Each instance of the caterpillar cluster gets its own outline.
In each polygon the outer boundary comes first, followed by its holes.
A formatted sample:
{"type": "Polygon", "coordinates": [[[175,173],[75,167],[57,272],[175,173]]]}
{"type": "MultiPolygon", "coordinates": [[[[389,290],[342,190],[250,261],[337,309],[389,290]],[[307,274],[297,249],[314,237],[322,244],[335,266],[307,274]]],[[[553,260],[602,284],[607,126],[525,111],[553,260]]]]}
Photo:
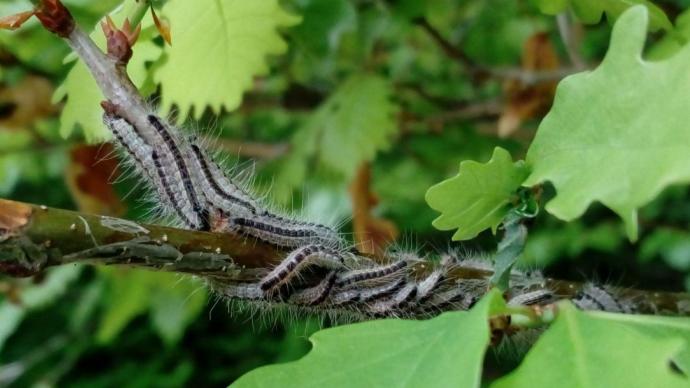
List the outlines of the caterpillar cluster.
{"type": "MultiPolygon", "coordinates": [[[[116,104],[107,101],[102,104],[105,112],[104,123],[112,133],[126,157],[149,185],[164,214],[177,220],[185,228],[238,234],[281,247],[290,252],[276,267],[266,271],[258,282],[240,284],[209,280],[210,286],[224,298],[243,301],[259,306],[270,308],[283,306],[307,312],[324,313],[361,320],[382,317],[429,317],[445,310],[467,310],[489,290],[489,278],[457,280],[449,275],[457,268],[485,271],[490,268],[483,262],[448,253],[435,263],[411,253],[390,252],[389,263],[381,264],[359,254],[332,227],[303,221],[269,210],[248,189],[231,178],[194,138],[182,136],[174,126],[152,113],[133,119],[116,104]]],[[[538,272],[526,273],[514,270],[512,286],[507,295],[510,305],[538,305],[552,303],[560,298],[546,287],[543,277],[538,272]]],[[[623,300],[603,286],[586,284],[572,301],[580,308],[618,312],[632,312],[634,303],[623,300]]]]}

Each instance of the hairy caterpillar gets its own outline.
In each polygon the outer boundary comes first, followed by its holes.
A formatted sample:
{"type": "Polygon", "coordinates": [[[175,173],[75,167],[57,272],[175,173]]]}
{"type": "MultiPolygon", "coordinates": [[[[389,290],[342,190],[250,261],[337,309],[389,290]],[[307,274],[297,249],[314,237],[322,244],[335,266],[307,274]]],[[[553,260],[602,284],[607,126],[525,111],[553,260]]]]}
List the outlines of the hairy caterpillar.
{"type": "MultiPolygon", "coordinates": [[[[452,253],[448,254],[437,265],[413,254],[390,252],[388,264],[379,264],[353,250],[334,228],[278,214],[224,172],[193,137],[183,136],[175,126],[158,116],[145,102],[127,76],[124,67],[131,54],[131,40],[111,25],[104,26],[108,45],[108,56],[104,55],[83,31],[77,27],[66,9],[60,8],[56,12],[63,12],[64,25],[43,22],[47,28],[63,37],[88,66],[107,101],[103,103],[105,125],[110,129],[125,155],[148,184],[154,196],[163,207],[163,213],[175,219],[185,228],[238,234],[290,250],[282,262],[254,281],[242,284],[209,278],[211,287],[226,298],[243,300],[264,307],[289,307],[304,311],[337,312],[363,319],[382,316],[407,317],[425,317],[445,310],[470,308],[489,289],[490,267],[484,262],[464,258],[452,253]],[[452,280],[451,271],[463,268],[487,274],[482,278],[452,280]]],[[[558,298],[539,277],[516,271],[511,276],[515,286],[507,291],[510,304],[544,304],[558,298]]],[[[631,311],[630,302],[618,297],[605,287],[586,285],[572,301],[581,308],[625,312],[631,311]]]]}
{"type": "Polygon", "coordinates": [[[354,270],[341,273],[337,278],[336,283],[338,287],[345,287],[354,284],[367,281],[378,280],[398,273],[404,269],[409,264],[404,260],[398,260],[388,265],[367,269],[354,270]]]}
{"type": "Polygon", "coordinates": [[[597,285],[593,283],[586,283],[578,292],[576,296],[573,300],[573,303],[581,309],[590,310],[597,310],[622,313],[633,313],[635,310],[634,305],[631,301],[617,297],[604,286],[597,285]]]}
{"type": "MultiPolygon", "coordinates": [[[[159,136],[147,141],[131,123],[117,116],[117,109],[109,109],[104,116],[104,122],[160,198],[187,227],[198,229],[211,226],[214,230],[240,234],[280,246],[294,248],[279,265],[273,268],[256,283],[241,285],[213,284],[214,288],[224,297],[271,304],[342,312],[362,318],[384,316],[407,317],[429,316],[447,309],[468,309],[488,290],[488,281],[443,282],[454,266],[486,271],[491,268],[486,261],[464,258],[455,253],[446,254],[427,276],[417,280],[411,264],[425,262],[424,258],[408,253],[390,252],[391,263],[377,264],[346,249],[347,244],[332,228],[279,215],[266,209],[258,200],[223,172],[218,165],[193,138],[183,138],[174,127],[151,113],[147,114],[147,120],[159,136]],[[327,270],[320,275],[305,277],[304,273],[311,267],[327,270]]],[[[550,303],[557,299],[553,292],[543,286],[543,277],[537,272],[525,273],[514,270],[515,287],[510,292],[509,305],[529,305],[550,303]]],[[[631,310],[604,288],[587,284],[573,302],[581,308],[623,312],[631,310]]]]}
{"type": "Polygon", "coordinates": [[[275,289],[281,285],[289,282],[291,278],[295,276],[299,273],[300,267],[313,264],[324,268],[328,268],[336,270],[344,268],[344,260],[337,252],[322,246],[316,245],[309,245],[299,248],[290,253],[287,257],[266,276],[260,282],[260,287],[265,293],[275,289]]]}

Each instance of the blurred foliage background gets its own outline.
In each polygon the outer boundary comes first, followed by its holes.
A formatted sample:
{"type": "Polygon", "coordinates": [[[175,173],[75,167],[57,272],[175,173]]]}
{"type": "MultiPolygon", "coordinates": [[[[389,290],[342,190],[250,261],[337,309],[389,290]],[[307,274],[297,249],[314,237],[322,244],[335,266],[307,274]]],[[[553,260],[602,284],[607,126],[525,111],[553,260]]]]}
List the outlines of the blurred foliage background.
{"type": "MultiPolygon", "coordinates": [[[[318,219],[343,223],[344,230],[368,250],[379,250],[392,240],[404,248],[441,251],[450,247],[450,233],[434,231],[430,223],[437,215],[424,203],[424,193],[431,185],[456,173],[460,160],[487,161],[496,145],[507,148],[516,159],[523,157],[541,118],[548,112],[558,80],[571,73],[595,67],[607,50],[611,24],[607,20],[585,25],[569,11],[554,16],[541,13],[536,1],[498,0],[355,0],[262,0],[274,33],[257,46],[226,36],[236,51],[220,51],[210,43],[224,40],[212,30],[214,20],[185,20],[210,2],[153,1],[158,12],[172,24],[172,48],[163,43],[148,15],[130,69],[145,94],[209,141],[231,164],[254,165],[256,188],[282,207],[299,208],[318,219]],[[222,60],[229,59],[222,69],[249,82],[223,83],[223,77],[193,67],[222,60]],[[195,22],[206,35],[190,33],[195,22]],[[258,52],[258,62],[242,55],[258,52]]],[[[58,268],[32,279],[0,278],[0,385],[26,386],[225,386],[244,373],[260,365],[297,359],[309,349],[307,336],[328,322],[253,316],[234,311],[208,293],[201,282],[173,275],[116,268],[73,267],[58,268]]],[[[68,46],[32,21],[16,32],[0,31],[0,197],[46,205],[145,220],[150,206],[139,201],[142,191],[134,178],[118,178],[118,161],[113,158],[98,118],[98,95],[89,94],[88,76],[78,72],[66,58],[68,46]]],[[[622,224],[612,212],[596,205],[582,218],[568,224],[542,213],[531,225],[523,265],[543,268],[549,276],[571,280],[594,279],[625,286],[676,291],[690,287],[690,194],[686,187],[673,187],[640,212],[640,240],[632,245],[625,237],[622,224]]],[[[664,58],[690,37],[686,0],[667,0],[654,2],[673,24],[651,31],[648,58],[664,58]]],[[[64,0],[84,28],[92,28],[103,15],[120,5],[120,0],[64,0]]],[[[489,232],[462,246],[468,253],[494,249],[496,238],[489,232]]],[[[31,8],[27,0],[1,0],[0,15],[8,15],[31,8]]],[[[548,199],[554,191],[546,186],[543,196],[548,199]]]]}

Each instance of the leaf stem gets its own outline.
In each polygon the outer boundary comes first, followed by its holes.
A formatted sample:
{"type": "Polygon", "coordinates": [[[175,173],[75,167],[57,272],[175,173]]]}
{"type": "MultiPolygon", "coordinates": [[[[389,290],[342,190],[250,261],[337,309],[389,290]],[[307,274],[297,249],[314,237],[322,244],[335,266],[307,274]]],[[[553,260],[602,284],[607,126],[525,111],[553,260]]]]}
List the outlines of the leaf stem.
{"type": "Polygon", "coordinates": [[[136,28],[137,25],[140,24],[144,16],[151,6],[150,0],[136,0],[137,5],[131,12],[128,18],[133,28],[136,28]]]}

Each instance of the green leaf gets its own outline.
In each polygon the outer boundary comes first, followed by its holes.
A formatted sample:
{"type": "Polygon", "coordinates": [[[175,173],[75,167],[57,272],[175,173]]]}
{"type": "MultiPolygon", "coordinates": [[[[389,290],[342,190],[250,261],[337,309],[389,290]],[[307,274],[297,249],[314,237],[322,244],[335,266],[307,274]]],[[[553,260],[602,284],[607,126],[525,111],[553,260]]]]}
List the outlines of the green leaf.
{"type": "Polygon", "coordinates": [[[391,137],[399,130],[396,121],[397,106],[391,101],[392,91],[386,79],[371,75],[355,75],[344,82],[318,109],[310,118],[302,130],[319,139],[315,149],[320,160],[327,166],[350,177],[362,161],[372,161],[377,151],[389,148],[391,137]]]}
{"type": "MultiPolygon", "coordinates": [[[[68,97],[61,113],[59,133],[65,138],[69,136],[78,124],[83,131],[87,141],[91,143],[109,139],[111,135],[105,128],[102,122],[102,110],[99,104],[104,98],[92,76],[82,61],[78,60],[72,68],[63,82],[56,90],[53,96],[53,101],[57,102],[68,97]]],[[[133,48],[134,54],[127,68],[130,79],[137,85],[141,86],[147,77],[146,63],[159,59],[162,49],[150,40],[153,34],[152,22],[145,18],[142,33],[138,42],[133,48]]],[[[118,26],[135,4],[135,0],[128,0],[127,6],[112,16],[118,26]]],[[[105,37],[99,28],[90,34],[98,46],[104,49],[105,45],[105,37]]],[[[77,58],[72,54],[65,59],[67,63],[77,58]]]]}
{"type": "Polygon", "coordinates": [[[309,117],[305,123],[295,134],[291,142],[293,146],[289,156],[283,161],[281,170],[277,179],[275,191],[280,193],[278,200],[289,198],[293,188],[303,183],[308,170],[307,164],[311,158],[316,157],[321,165],[330,171],[336,172],[347,179],[353,176],[356,169],[363,161],[372,161],[378,151],[386,149],[390,146],[392,137],[398,130],[396,119],[398,106],[391,101],[392,91],[388,81],[380,77],[367,74],[359,74],[351,77],[341,84],[335,92],[309,117]]]}
{"type": "Polygon", "coordinates": [[[22,174],[22,170],[21,155],[12,154],[0,157],[0,195],[6,196],[11,193],[20,181],[22,174]]]}
{"type": "Polygon", "coordinates": [[[647,58],[650,60],[660,60],[669,58],[677,52],[687,43],[690,38],[690,8],[681,13],[675,20],[675,29],[667,34],[650,48],[647,53],[647,58]]]}
{"type": "Polygon", "coordinates": [[[306,49],[310,54],[322,57],[328,54],[337,47],[342,34],[348,31],[354,30],[356,26],[357,16],[354,6],[350,1],[344,0],[298,0],[299,9],[303,17],[303,22],[292,30],[291,34],[295,39],[297,43],[306,49]]]}
{"type": "Polygon", "coordinates": [[[528,174],[528,170],[521,161],[513,163],[509,152],[499,147],[495,147],[492,158],[485,165],[474,161],[465,161],[461,163],[458,175],[433,186],[426,192],[426,200],[430,207],[442,213],[432,224],[438,229],[445,230],[458,229],[454,235],[452,240],[465,240],[473,238],[479,233],[487,228],[496,229],[510,209],[511,200],[516,196],[515,192],[520,186],[528,174]]]}
{"type": "MultiPolygon", "coordinates": [[[[620,223],[606,222],[586,226],[580,221],[575,222],[548,225],[544,228],[530,231],[520,263],[531,268],[544,268],[562,259],[573,258],[578,256],[589,249],[599,252],[614,253],[625,242],[625,235],[620,223]]],[[[640,250],[645,250],[643,245],[640,250]]]]}
{"type": "Polygon", "coordinates": [[[313,348],[309,354],[296,362],[259,368],[241,377],[232,387],[278,386],[283,387],[422,387],[479,387],[484,356],[490,337],[488,322],[489,316],[503,310],[505,306],[499,292],[493,291],[468,312],[451,312],[427,321],[380,320],[333,328],[318,332],[311,337],[313,348]]]}
{"type": "Polygon", "coordinates": [[[1,351],[6,341],[15,331],[29,312],[42,308],[52,303],[66,293],[73,282],[77,280],[84,266],[63,266],[49,270],[43,282],[33,285],[28,285],[22,288],[21,299],[20,303],[14,303],[7,300],[0,302],[0,349],[1,351]]]}
{"type": "Polygon", "coordinates": [[[593,314],[580,312],[571,303],[562,303],[560,307],[558,318],[541,337],[516,370],[493,384],[492,388],[548,387],[571,388],[608,387],[687,387],[690,383],[687,378],[672,369],[670,361],[678,359],[678,355],[687,350],[690,331],[690,326],[687,319],[634,316],[629,319],[620,315],[621,319],[613,314],[593,314]]]}
{"type": "Polygon", "coordinates": [[[207,302],[207,293],[204,285],[201,281],[192,279],[185,279],[182,281],[175,279],[175,285],[171,287],[157,287],[151,297],[151,305],[150,316],[154,328],[167,345],[171,346],[178,342],[188,325],[194,321],[200,314],[207,302]]]}
{"type": "Polygon", "coordinates": [[[675,365],[686,374],[686,376],[690,375],[690,320],[686,317],[675,317],[653,316],[608,313],[596,311],[586,313],[598,319],[611,321],[623,324],[627,326],[632,327],[647,335],[650,335],[658,340],[677,339],[681,339],[685,342],[683,348],[673,359],[675,365]]]}
{"type": "Polygon", "coordinates": [[[661,228],[657,228],[642,241],[639,254],[639,259],[643,261],[648,261],[659,255],[670,267],[680,271],[687,272],[690,268],[690,234],[684,231],[680,230],[661,228]]]}
{"type": "Polygon", "coordinates": [[[601,19],[605,12],[610,21],[614,21],[624,12],[632,6],[639,5],[644,5],[650,13],[650,30],[655,31],[659,29],[670,30],[674,27],[663,10],[648,0],[533,0],[542,12],[554,15],[563,12],[569,7],[573,10],[576,16],[583,22],[587,24],[597,24],[601,19]]]}
{"type": "Polygon", "coordinates": [[[494,272],[490,279],[491,283],[503,291],[508,290],[510,277],[512,268],[523,252],[527,235],[527,228],[521,224],[521,218],[513,213],[510,213],[504,222],[505,233],[497,248],[494,261],[494,272]]]}
{"type": "Polygon", "coordinates": [[[174,103],[179,108],[180,117],[186,117],[192,109],[195,117],[201,117],[205,107],[209,106],[216,113],[224,107],[230,111],[240,105],[243,92],[252,87],[253,76],[266,74],[268,70],[265,56],[283,54],[288,46],[277,32],[278,28],[299,24],[300,18],[284,11],[275,0],[234,1],[224,0],[201,0],[196,1],[170,1],[164,9],[171,25],[173,43],[167,52],[169,56],[168,60],[155,75],[155,80],[162,84],[162,109],[169,113],[174,103]]]}
{"type": "Polygon", "coordinates": [[[24,308],[14,303],[4,300],[0,305],[0,315],[2,318],[0,321],[0,351],[2,350],[7,340],[16,330],[26,315],[26,312],[24,308]]]}
{"type": "Polygon", "coordinates": [[[106,304],[107,308],[102,315],[99,329],[96,335],[97,340],[101,343],[111,343],[126,326],[135,318],[150,311],[153,328],[167,344],[172,345],[180,339],[186,327],[198,316],[206,302],[206,293],[198,282],[186,281],[180,281],[179,276],[169,273],[140,270],[127,270],[108,268],[99,268],[100,272],[107,279],[109,286],[109,292],[106,304]]]}
{"type": "Polygon", "coordinates": [[[106,268],[99,268],[100,273],[106,275],[109,286],[109,290],[105,304],[106,308],[102,314],[99,327],[96,336],[97,341],[102,344],[106,344],[111,343],[130,321],[139,315],[147,311],[150,302],[149,299],[147,279],[148,273],[141,270],[125,271],[104,267],[106,268]]]}
{"type": "Polygon", "coordinates": [[[617,213],[625,222],[628,235],[633,241],[637,236],[637,208],[650,202],[668,185],[690,181],[690,132],[687,127],[690,116],[685,92],[690,88],[690,75],[686,70],[690,65],[690,47],[686,47],[672,58],[657,62],[645,62],[640,56],[646,33],[647,9],[638,5],[621,16],[614,26],[609,50],[602,64],[593,71],[570,76],[559,84],[552,109],[542,122],[525,158],[533,170],[524,185],[533,185],[548,180],[553,183],[557,191],[556,197],[546,205],[546,210],[564,220],[568,221],[580,216],[592,202],[599,201],[617,213]]]}

